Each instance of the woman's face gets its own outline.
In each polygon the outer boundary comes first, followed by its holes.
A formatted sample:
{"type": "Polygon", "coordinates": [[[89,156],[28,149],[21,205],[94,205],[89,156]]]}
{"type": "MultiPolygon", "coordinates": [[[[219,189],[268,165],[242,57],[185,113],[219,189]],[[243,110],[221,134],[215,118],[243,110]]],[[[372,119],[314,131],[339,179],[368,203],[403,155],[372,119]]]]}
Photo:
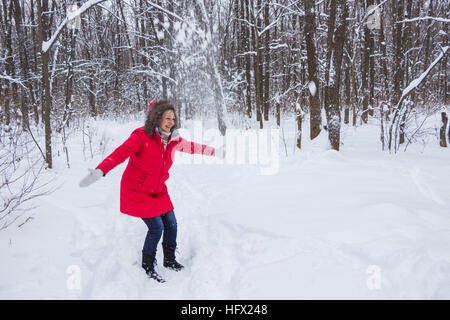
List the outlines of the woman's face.
{"type": "Polygon", "coordinates": [[[170,132],[170,130],[175,124],[175,115],[173,111],[172,110],[168,110],[164,112],[161,120],[159,125],[162,130],[166,132],[170,132]]]}

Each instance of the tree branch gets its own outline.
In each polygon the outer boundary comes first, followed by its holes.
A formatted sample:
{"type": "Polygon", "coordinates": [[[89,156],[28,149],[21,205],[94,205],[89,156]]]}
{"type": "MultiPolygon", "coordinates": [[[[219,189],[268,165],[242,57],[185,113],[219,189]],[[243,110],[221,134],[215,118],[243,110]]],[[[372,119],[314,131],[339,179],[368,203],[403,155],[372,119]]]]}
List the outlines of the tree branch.
{"type": "Polygon", "coordinates": [[[60,34],[62,30],[67,23],[73,19],[77,17],[92,7],[102,2],[107,1],[105,0],[90,0],[85,3],[77,10],[69,14],[61,23],[56,31],[48,41],[43,41],[42,44],[42,52],[47,52],[51,47],[54,43],[60,34]]]}

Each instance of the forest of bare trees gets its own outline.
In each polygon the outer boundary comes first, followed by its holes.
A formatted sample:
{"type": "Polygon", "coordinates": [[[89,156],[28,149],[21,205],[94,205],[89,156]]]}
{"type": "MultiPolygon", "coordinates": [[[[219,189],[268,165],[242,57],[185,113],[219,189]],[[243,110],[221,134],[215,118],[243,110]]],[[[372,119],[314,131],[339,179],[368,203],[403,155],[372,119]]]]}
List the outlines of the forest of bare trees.
{"type": "MultiPolygon", "coordinates": [[[[313,139],[326,129],[332,149],[340,150],[340,125],[363,125],[373,118],[380,122],[383,148],[393,150],[405,142],[405,125],[411,114],[434,111],[448,104],[448,42],[449,0],[372,0],[360,1],[338,0],[236,0],[220,1],[120,0],[62,1],[40,0],[1,0],[0,5],[0,117],[1,131],[7,131],[16,124],[28,132],[39,126],[45,133],[45,146],[40,146],[48,167],[52,167],[52,137],[63,130],[76,118],[110,115],[124,115],[144,110],[152,98],[165,97],[175,101],[182,120],[208,114],[217,118],[220,131],[224,134],[228,125],[227,114],[236,113],[258,122],[261,129],[271,119],[279,125],[282,114],[290,114],[296,119],[298,131],[297,146],[301,148],[301,139],[313,139]],[[302,124],[309,121],[310,132],[302,132],[302,124]]],[[[444,127],[444,141],[448,134],[444,127]]]]}

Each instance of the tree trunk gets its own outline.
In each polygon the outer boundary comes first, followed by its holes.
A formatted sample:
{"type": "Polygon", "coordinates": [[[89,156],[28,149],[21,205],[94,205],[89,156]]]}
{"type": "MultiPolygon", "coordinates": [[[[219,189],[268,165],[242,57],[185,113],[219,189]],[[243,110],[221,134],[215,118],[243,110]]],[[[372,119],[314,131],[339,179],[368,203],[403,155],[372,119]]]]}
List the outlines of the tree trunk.
{"type": "Polygon", "coordinates": [[[345,88],[345,99],[346,97],[345,104],[344,119],[344,123],[347,124],[349,123],[349,117],[350,113],[349,110],[351,103],[351,96],[350,91],[351,87],[350,80],[350,75],[349,66],[347,66],[345,73],[345,82],[344,80],[345,88]]]}
{"type": "Polygon", "coordinates": [[[340,85],[339,81],[340,77],[342,61],[347,25],[348,8],[347,5],[346,0],[332,0],[331,7],[335,13],[331,12],[330,17],[335,17],[335,22],[329,20],[329,27],[334,28],[335,25],[335,30],[329,30],[329,35],[333,38],[327,42],[330,44],[328,56],[331,57],[330,69],[328,72],[328,80],[325,93],[327,107],[326,109],[330,146],[331,144],[332,149],[339,151],[340,145],[340,120],[339,91],[340,85]]]}
{"type": "Polygon", "coordinates": [[[258,34],[258,28],[260,25],[260,18],[256,16],[260,9],[260,0],[258,0],[256,6],[251,13],[253,25],[252,30],[252,46],[256,52],[256,55],[253,60],[253,64],[255,87],[255,104],[257,116],[257,119],[260,123],[260,128],[263,129],[262,108],[262,103],[261,99],[262,95],[262,86],[261,59],[260,38],[258,34]]]}
{"type": "Polygon", "coordinates": [[[305,15],[305,20],[304,31],[306,43],[309,81],[313,81],[316,88],[314,95],[310,94],[309,96],[310,108],[310,138],[311,140],[315,138],[320,134],[321,128],[321,113],[319,97],[319,82],[317,76],[317,72],[316,51],[314,37],[315,10],[313,1],[304,1],[305,15]]]}
{"type": "Polygon", "coordinates": [[[302,131],[302,119],[301,110],[297,110],[297,115],[296,119],[297,123],[297,144],[296,144],[298,149],[301,149],[302,131]]]}
{"type": "Polygon", "coordinates": [[[280,124],[281,113],[280,110],[280,103],[276,103],[276,113],[277,125],[279,128],[280,124]]]}
{"type": "MultiPolygon", "coordinates": [[[[75,59],[75,38],[73,33],[76,30],[68,29],[68,44],[69,42],[68,48],[69,52],[67,52],[67,76],[65,86],[66,86],[65,94],[66,92],[65,106],[63,118],[63,125],[68,125],[73,106],[72,105],[73,81],[74,72],[73,71],[73,63],[75,59]]],[[[59,128],[60,130],[63,128],[59,128]]]]}
{"type": "MultiPolygon", "coordinates": [[[[12,23],[11,19],[12,7],[12,3],[9,3],[10,6],[8,7],[6,0],[3,0],[3,9],[4,21],[7,33],[5,37],[5,46],[4,55],[6,56],[5,61],[5,71],[7,76],[14,78],[14,66],[12,46],[12,23]]],[[[8,127],[11,122],[11,107],[12,97],[15,96],[15,84],[8,82],[5,89],[5,101],[4,106],[5,118],[5,123],[8,127]]]]}
{"type": "Polygon", "coordinates": [[[369,48],[369,108],[368,106],[369,112],[369,114],[372,118],[374,115],[374,99],[375,77],[375,58],[373,57],[374,47],[374,36],[372,31],[369,31],[369,42],[368,40],[369,48]]]}
{"type": "Polygon", "coordinates": [[[396,103],[400,100],[401,94],[401,90],[403,83],[403,75],[402,60],[403,62],[402,40],[403,24],[395,23],[397,21],[401,21],[403,18],[403,11],[404,9],[403,4],[403,0],[395,0],[394,3],[394,8],[397,9],[395,13],[394,25],[394,43],[395,47],[394,66],[394,91],[392,95],[393,101],[392,105],[396,106],[396,103]]]}
{"type": "MultiPolygon", "coordinates": [[[[265,61],[264,70],[265,68],[264,85],[264,97],[263,101],[264,107],[264,120],[267,121],[269,120],[269,92],[270,70],[270,51],[269,47],[270,35],[270,31],[266,29],[265,34],[265,46],[264,51],[265,61]]],[[[266,2],[264,5],[265,6],[264,11],[264,23],[265,27],[269,26],[270,21],[269,20],[269,3],[266,2]]]]}
{"type": "Polygon", "coordinates": [[[45,145],[46,149],[45,154],[45,158],[48,168],[52,168],[52,154],[51,131],[50,113],[51,109],[50,86],[48,68],[49,50],[44,51],[42,45],[47,38],[49,28],[48,21],[42,13],[48,11],[48,0],[37,0],[37,11],[39,47],[41,56],[42,76],[42,83],[41,98],[43,113],[43,118],[45,129],[45,145]]]}
{"type": "MultiPolygon", "coordinates": [[[[362,103],[362,113],[361,117],[363,122],[366,123],[368,122],[369,109],[370,97],[369,83],[370,69],[370,57],[372,49],[371,44],[371,36],[370,31],[366,23],[364,27],[364,38],[362,54],[362,88],[361,88],[363,100],[362,103]]],[[[367,0],[367,7],[373,4],[373,0],[367,0]]]]}
{"type": "MultiPolygon", "coordinates": [[[[26,80],[28,72],[28,68],[26,56],[25,45],[25,39],[23,30],[22,26],[22,11],[18,0],[14,0],[14,15],[16,31],[18,39],[19,58],[21,70],[21,75],[22,81],[26,80]]],[[[24,132],[29,126],[29,102],[26,101],[27,92],[23,86],[21,86],[21,91],[20,100],[22,119],[22,125],[24,132]]],[[[32,90],[30,82],[27,82],[30,92],[30,96],[32,96],[32,90]]]]}
{"type": "MultiPolygon", "coordinates": [[[[251,57],[249,53],[251,49],[250,44],[250,28],[246,23],[244,27],[246,37],[245,38],[245,44],[246,52],[245,56],[246,82],[246,94],[247,110],[247,114],[250,119],[252,117],[251,84],[251,57]]],[[[249,0],[242,0],[245,7],[245,17],[246,21],[250,21],[249,0]]]]}
{"type": "Polygon", "coordinates": [[[89,90],[88,98],[89,102],[89,112],[92,117],[96,117],[98,114],[96,106],[96,97],[95,93],[96,89],[95,83],[93,78],[95,73],[91,72],[91,75],[88,82],[89,90]]]}
{"type": "MultiPolygon", "coordinates": [[[[443,147],[447,147],[446,136],[446,131],[448,120],[447,114],[444,112],[441,113],[442,121],[442,126],[440,130],[440,146],[443,147]]],[[[450,127],[449,129],[449,134],[450,132],[450,127]]]]}
{"type": "MultiPolygon", "coordinates": [[[[38,63],[37,54],[39,50],[38,50],[37,46],[38,40],[36,34],[36,28],[32,28],[31,32],[33,44],[33,58],[34,62],[33,67],[34,74],[38,74],[38,63]]],[[[33,104],[33,109],[35,124],[38,125],[39,123],[39,113],[38,104],[35,100],[33,104]]],[[[30,18],[32,23],[37,23],[35,22],[34,11],[34,4],[33,0],[31,0],[30,3],[30,9],[31,7],[30,14],[31,14],[30,18]]]]}
{"type": "Polygon", "coordinates": [[[448,132],[448,136],[447,134],[449,142],[450,142],[450,127],[449,125],[448,132]]]}
{"type": "MultiPolygon", "coordinates": [[[[382,97],[383,101],[384,102],[388,101],[388,98],[390,94],[389,91],[389,75],[387,66],[387,62],[388,56],[387,56],[385,31],[384,24],[385,26],[384,18],[382,22],[381,20],[380,31],[380,42],[382,54],[382,69],[383,71],[384,89],[383,91],[384,93],[382,97]]],[[[387,115],[389,114],[390,110],[390,108],[386,109],[383,114],[387,113],[387,115]]]]}

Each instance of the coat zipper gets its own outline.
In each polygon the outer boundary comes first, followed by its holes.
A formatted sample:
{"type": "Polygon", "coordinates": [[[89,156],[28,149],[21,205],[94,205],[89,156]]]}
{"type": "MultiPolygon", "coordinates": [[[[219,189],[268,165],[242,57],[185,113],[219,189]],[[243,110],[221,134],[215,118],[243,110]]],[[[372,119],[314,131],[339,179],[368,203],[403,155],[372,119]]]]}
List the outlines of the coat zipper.
{"type": "MultiPolygon", "coordinates": [[[[162,177],[163,169],[164,171],[167,155],[167,149],[169,145],[172,141],[169,141],[167,144],[166,148],[164,150],[164,145],[162,141],[160,141],[160,148],[162,145],[163,155],[162,153],[163,161],[163,167],[161,171],[160,178],[160,184],[161,182],[162,177]]],[[[160,137],[159,137],[160,139],[162,138],[160,137]]]]}

